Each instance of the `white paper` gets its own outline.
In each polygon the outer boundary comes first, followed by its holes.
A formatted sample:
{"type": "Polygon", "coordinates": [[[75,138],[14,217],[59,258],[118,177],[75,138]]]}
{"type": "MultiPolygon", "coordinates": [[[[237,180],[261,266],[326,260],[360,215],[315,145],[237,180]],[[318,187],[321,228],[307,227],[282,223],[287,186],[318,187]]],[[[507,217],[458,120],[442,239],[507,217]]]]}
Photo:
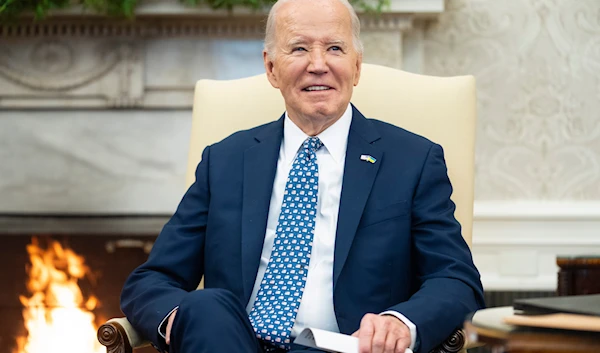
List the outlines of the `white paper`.
{"type": "MultiPolygon", "coordinates": [[[[305,328],[294,341],[293,343],[322,350],[327,352],[340,353],[358,353],[359,349],[358,338],[347,335],[314,328],[305,328]]],[[[406,348],[405,353],[413,353],[411,349],[406,348]]]]}

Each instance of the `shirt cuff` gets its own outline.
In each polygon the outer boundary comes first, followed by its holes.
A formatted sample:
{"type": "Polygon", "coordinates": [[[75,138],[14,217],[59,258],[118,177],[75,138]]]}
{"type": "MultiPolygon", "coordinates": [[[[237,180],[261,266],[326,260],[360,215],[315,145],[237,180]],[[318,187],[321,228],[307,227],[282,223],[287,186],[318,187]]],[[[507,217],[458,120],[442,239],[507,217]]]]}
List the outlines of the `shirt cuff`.
{"type": "Polygon", "coordinates": [[[168,318],[180,307],[178,306],[177,306],[168,313],[163,319],[159,325],[158,330],[159,335],[164,339],[166,340],[166,328],[168,320],[168,318]]]}
{"type": "Polygon", "coordinates": [[[381,315],[390,315],[394,316],[403,322],[409,329],[410,334],[411,338],[411,342],[409,348],[412,351],[414,351],[417,335],[417,329],[414,323],[410,321],[410,320],[400,313],[395,311],[389,310],[391,311],[386,311],[380,314],[381,315]]]}

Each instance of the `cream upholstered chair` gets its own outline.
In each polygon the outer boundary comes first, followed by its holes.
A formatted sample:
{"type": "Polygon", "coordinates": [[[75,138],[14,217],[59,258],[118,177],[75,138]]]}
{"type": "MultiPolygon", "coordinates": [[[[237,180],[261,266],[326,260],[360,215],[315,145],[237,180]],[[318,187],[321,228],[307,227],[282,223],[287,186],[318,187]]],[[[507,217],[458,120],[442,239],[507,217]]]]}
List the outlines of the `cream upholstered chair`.
{"type": "MultiPolygon", "coordinates": [[[[471,245],[474,189],[474,154],[476,111],[475,80],[470,76],[444,78],[419,75],[376,65],[363,64],[360,82],[354,92],[352,101],[367,118],[374,118],[385,121],[426,137],[443,146],[449,175],[454,189],[452,198],[456,205],[456,217],[461,223],[465,240],[471,245]]],[[[280,92],[272,87],[264,74],[257,76],[229,81],[200,80],[196,86],[190,148],[186,180],[188,186],[194,181],[194,173],[204,147],[221,140],[236,131],[260,125],[277,119],[285,109],[284,102],[280,92]]],[[[132,330],[125,318],[109,321],[109,326],[99,330],[99,337],[106,341],[118,334],[117,340],[129,340],[128,345],[135,347],[143,342],[132,330]]],[[[458,330],[439,352],[456,352],[464,347],[465,335],[458,330]]]]}
{"type": "MultiPolygon", "coordinates": [[[[352,102],[366,117],[386,121],[428,138],[443,147],[451,181],[454,189],[452,198],[457,206],[456,216],[462,225],[464,238],[470,245],[472,229],[474,175],[474,156],[476,105],[474,78],[469,76],[445,78],[419,75],[376,65],[363,64],[360,81],[353,94],[352,102]]],[[[278,90],[274,89],[264,74],[248,78],[230,81],[200,80],[196,86],[191,140],[186,182],[189,186],[194,180],[194,173],[204,147],[221,140],[236,131],[250,128],[278,119],[285,109],[283,98],[278,90]]]]}

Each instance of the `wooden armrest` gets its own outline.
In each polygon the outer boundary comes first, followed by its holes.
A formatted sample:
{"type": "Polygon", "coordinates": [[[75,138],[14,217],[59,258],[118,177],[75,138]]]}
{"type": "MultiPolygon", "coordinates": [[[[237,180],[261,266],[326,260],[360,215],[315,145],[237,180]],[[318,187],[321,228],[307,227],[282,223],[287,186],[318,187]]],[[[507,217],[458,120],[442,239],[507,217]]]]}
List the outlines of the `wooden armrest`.
{"type": "Polygon", "coordinates": [[[138,348],[146,346],[151,343],[139,335],[128,321],[127,318],[115,318],[109,320],[98,329],[97,337],[100,343],[107,347],[107,353],[132,353],[133,348],[138,348]]]}
{"type": "Polygon", "coordinates": [[[437,347],[430,351],[430,353],[451,353],[466,352],[466,348],[471,348],[469,343],[467,339],[466,333],[461,329],[455,331],[441,344],[437,347]]]}
{"type": "MultiPolygon", "coordinates": [[[[116,318],[108,321],[99,328],[97,334],[99,342],[107,348],[107,353],[132,353],[133,348],[138,348],[146,346],[150,344],[150,342],[142,338],[131,325],[126,318],[116,318]]],[[[458,353],[474,346],[467,341],[465,332],[461,329],[454,332],[439,346],[432,350],[430,353],[458,353]]]]}

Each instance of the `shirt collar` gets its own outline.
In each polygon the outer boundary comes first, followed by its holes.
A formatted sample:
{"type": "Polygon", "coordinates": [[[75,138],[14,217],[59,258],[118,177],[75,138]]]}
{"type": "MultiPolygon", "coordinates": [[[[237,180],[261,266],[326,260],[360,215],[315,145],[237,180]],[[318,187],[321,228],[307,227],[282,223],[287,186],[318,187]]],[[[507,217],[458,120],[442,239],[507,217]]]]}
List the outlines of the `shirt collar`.
{"type": "MultiPolygon", "coordinates": [[[[345,156],[349,131],[352,119],[352,111],[351,104],[348,104],[348,107],[341,117],[332,125],[318,135],[317,135],[334,160],[338,163],[342,162],[345,156]]],[[[291,163],[305,139],[309,136],[302,131],[289,117],[287,111],[285,113],[283,147],[284,155],[287,162],[291,163]]]]}

